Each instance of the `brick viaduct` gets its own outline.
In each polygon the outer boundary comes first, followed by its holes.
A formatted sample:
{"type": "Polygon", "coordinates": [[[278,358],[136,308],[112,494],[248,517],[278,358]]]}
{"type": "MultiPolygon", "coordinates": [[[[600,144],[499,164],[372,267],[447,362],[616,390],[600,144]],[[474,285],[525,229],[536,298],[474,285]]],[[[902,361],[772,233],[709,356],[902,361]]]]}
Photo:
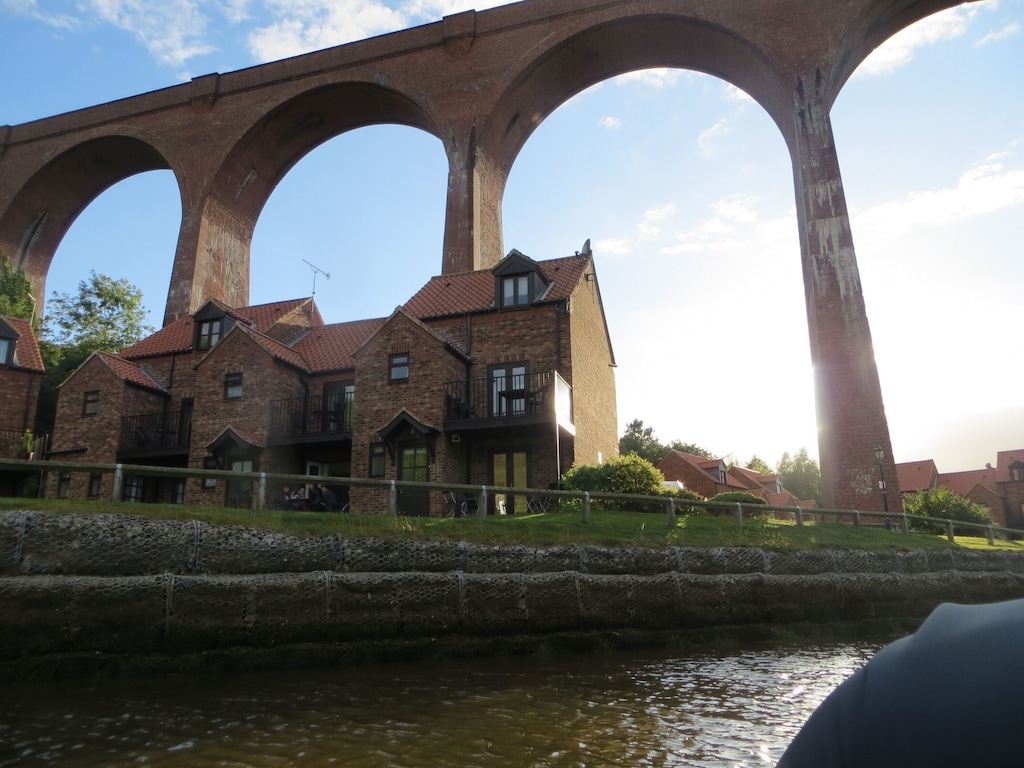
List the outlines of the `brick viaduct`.
{"type": "Polygon", "coordinates": [[[964,0],[761,0],[529,0],[482,12],[464,12],[431,24],[232,73],[206,75],[177,86],[21,125],[0,127],[0,250],[29,275],[39,297],[55,250],[77,215],[108,187],[132,175],[155,169],[173,170],[181,193],[182,219],[164,317],[165,323],[217,296],[233,305],[247,305],[250,241],[260,212],[279,180],[310,150],[345,131],[372,124],[395,123],[419,128],[441,139],[450,164],[441,270],[446,273],[492,266],[503,256],[501,207],[505,183],[516,156],[540,122],[572,95],[604,79],[641,68],[668,67],[698,70],[728,81],[751,95],[775,121],[791,153],[816,397],[823,496],[828,507],[875,509],[881,506],[875,448],[882,447],[888,509],[901,508],[890,443],[830,119],[830,108],[842,86],[871,50],[904,27],[964,0]]]}

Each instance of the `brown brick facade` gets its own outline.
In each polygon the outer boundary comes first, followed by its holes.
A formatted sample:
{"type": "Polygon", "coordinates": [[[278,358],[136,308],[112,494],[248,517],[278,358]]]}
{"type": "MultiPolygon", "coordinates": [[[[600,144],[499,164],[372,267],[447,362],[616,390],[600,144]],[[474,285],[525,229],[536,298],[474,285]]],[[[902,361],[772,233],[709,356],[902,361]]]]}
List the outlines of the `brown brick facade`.
{"type": "MultiPolygon", "coordinates": [[[[552,488],[576,459],[593,462],[613,455],[617,449],[613,357],[590,254],[538,263],[516,253],[500,267],[533,282],[529,300],[503,310],[500,273],[488,270],[432,280],[406,305],[385,319],[325,326],[309,299],[235,310],[215,302],[159,331],[117,356],[95,354],[62,388],[57,416],[55,456],[92,462],[251,470],[287,474],[313,474],[457,484],[552,488]],[[558,375],[574,389],[574,421],[557,428],[553,407],[558,375]],[[206,321],[221,322],[224,333],[212,347],[201,350],[198,330],[206,321]],[[371,451],[383,451],[383,472],[371,474],[371,451]],[[84,414],[86,392],[95,393],[94,414],[84,414]],[[354,388],[354,400],[345,402],[346,384],[354,388]],[[402,375],[391,376],[397,355],[402,375]]],[[[197,504],[251,504],[253,490],[243,482],[187,480],[183,500],[197,504]]],[[[337,489],[355,512],[386,510],[386,494],[372,489],[337,489]]],[[[407,512],[439,514],[446,509],[440,492],[425,495],[403,490],[400,503],[407,512]]],[[[152,478],[137,492],[141,501],[174,500],[179,481],[152,478]]],[[[49,492],[80,496],[88,492],[89,477],[75,475],[70,484],[55,480],[49,492]]],[[[507,499],[508,511],[526,501],[507,499]]]]}

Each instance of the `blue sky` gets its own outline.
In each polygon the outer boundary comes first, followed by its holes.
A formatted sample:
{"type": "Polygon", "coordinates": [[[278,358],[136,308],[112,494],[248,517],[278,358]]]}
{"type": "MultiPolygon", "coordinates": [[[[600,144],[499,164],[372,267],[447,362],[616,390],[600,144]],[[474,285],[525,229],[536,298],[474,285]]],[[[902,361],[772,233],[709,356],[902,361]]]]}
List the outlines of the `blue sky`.
{"type": "MultiPolygon", "coordinates": [[[[648,70],[606,81],[570,99],[546,120],[526,144],[508,180],[503,211],[505,245],[541,260],[571,254],[591,238],[615,351],[620,425],[641,418],[664,443],[676,438],[743,462],[755,454],[774,465],[784,451],[818,450],[790,161],[779,132],[758,105],[723,81],[683,70],[648,70]]],[[[1000,451],[1024,447],[1024,84],[1024,0],[985,0],[933,16],[895,37],[867,60],[840,93],[832,117],[896,461],[935,458],[941,472],[980,468],[1000,451]]],[[[225,72],[430,21],[473,7],[482,10],[502,3],[452,0],[52,0],[0,0],[0,124],[16,124],[169,86],[209,72],[225,72]]],[[[251,303],[310,295],[314,274],[303,259],[332,275],[316,277],[317,302],[329,322],[387,315],[440,269],[447,163],[439,141],[414,129],[381,125],[344,134],[312,152],[279,184],[256,226],[252,252],[251,303]]],[[[162,316],[181,210],[170,171],[133,176],[100,196],[76,221],[56,254],[46,291],[72,292],[91,270],[128,279],[142,289],[155,326],[162,316]]]]}

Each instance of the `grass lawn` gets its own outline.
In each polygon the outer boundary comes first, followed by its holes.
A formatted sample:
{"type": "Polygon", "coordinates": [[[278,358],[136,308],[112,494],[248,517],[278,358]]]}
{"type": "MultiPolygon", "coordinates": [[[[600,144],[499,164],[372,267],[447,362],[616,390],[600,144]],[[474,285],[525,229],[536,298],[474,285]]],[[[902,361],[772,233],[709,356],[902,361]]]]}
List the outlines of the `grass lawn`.
{"type": "Polygon", "coordinates": [[[957,536],[955,545],[943,536],[920,533],[904,534],[872,527],[833,523],[816,523],[797,527],[794,522],[763,518],[745,519],[742,530],[737,529],[734,518],[705,515],[679,516],[675,526],[670,528],[665,515],[602,509],[598,504],[593,505],[590,524],[585,524],[578,506],[568,505],[559,510],[538,514],[460,518],[395,517],[379,515],[240,510],[209,507],[192,507],[88,501],[0,498],[0,510],[28,509],[45,510],[62,514],[120,513],[159,519],[196,519],[219,525],[236,525],[267,529],[298,536],[334,535],[440,541],[463,541],[485,545],[518,544],[531,546],[581,544],[615,546],[759,547],[776,550],[812,549],[817,548],[875,550],[933,548],[965,548],[985,550],[1024,551],[1024,542],[996,540],[993,547],[983,538],[957,536]]]}

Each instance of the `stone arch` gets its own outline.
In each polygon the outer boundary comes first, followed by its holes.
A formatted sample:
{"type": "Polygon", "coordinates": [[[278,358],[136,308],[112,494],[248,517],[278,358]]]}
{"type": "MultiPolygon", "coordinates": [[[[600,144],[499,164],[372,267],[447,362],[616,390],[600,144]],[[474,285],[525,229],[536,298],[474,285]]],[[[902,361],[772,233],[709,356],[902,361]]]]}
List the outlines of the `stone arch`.
{"type": "Polygon", "coordinates": [[[784,83],[764,54],[735,33],[702,20],[660,12],[621,18],[591,26],[568,38],[531,61],[503,93],[496,109],[487,119],[479,144],[494,155],[499,169],[507,175],[518,153],[541,121],[572,96],[601,81],[633,71],[657,67],[688,69],[716,76],[744,90],[766,109],[784,133],[792,129],[788,117],[791,101],[784,83]]]}
{"type": "Polygon", "coordinates": [[[191,311],[208,298],[219,298],[236,307],[248,304],[250,247],[255,225],[264,206],[280,180],[303,157],[327,141],[353,129],[382,124],[397,124],[417,128],[442,139],[437,122],[422,105],[396,90],[373,83],[349,82],[317,87],[285,101],[252,124],[211,177],[210,187],[198,205],[198,215],[191,231],[183,231],[172,277],[165,323],[191,311]]]}
{"type": "Polygon", "coordinates": [[[493,266],[504,254],[500,214],[505,184],[518,153],[543,119],[574,95],[603,80],[641,69],[664,67],[693,70],[717,76],[749,93],[770,115],[784,135],[793,131],[790,92],[766,55],[734,32],[698,19],[666,12],[660,2],[650,14],[635,14],[590,26],[558,43],[528,62],[504,91],[483,126],[474,159],[474,186],[479,199],[478,210],[495,212],[491,219],[478,221],[481,243],[475,267],[493,266]]]}
{"type": "Polygon", "coordinates": [[[14,266],[25,272],[41,305],[45,292],[45,281],[55,252],[76,218],[101,194],[119,182],[138,174],[155,170],[173,170],[166,148],[158,148],[149,136],[141,137],[135,129],[121,127],[116,133],[84,140],[67,149],[37,170],[22,187],[0,221],[0,231],[10,240],[1,244],[14,266]]]}

